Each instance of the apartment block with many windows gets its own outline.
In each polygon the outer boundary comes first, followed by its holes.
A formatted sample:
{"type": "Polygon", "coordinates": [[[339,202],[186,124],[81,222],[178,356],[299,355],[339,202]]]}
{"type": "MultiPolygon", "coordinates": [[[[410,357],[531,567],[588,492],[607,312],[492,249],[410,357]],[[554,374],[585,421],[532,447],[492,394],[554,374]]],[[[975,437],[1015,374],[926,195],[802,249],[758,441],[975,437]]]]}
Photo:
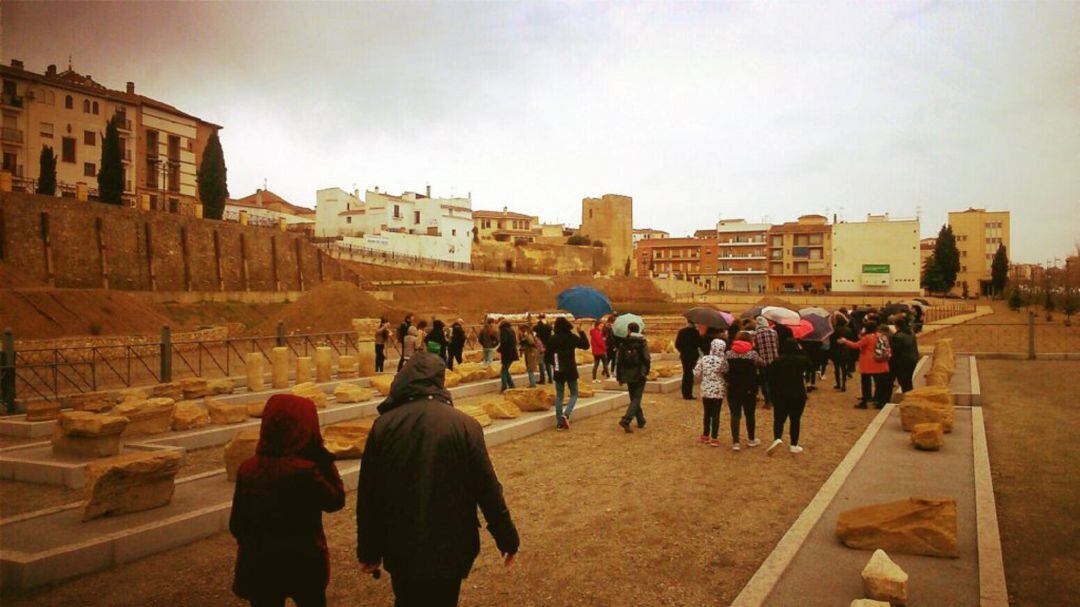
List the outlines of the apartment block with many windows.
{"type": "Polygon", "coordinates": [[[962,294],[966,283],[969,295],[991,294],[991,269],[993,258],[999,246],[1004,245],[1008,253],[1010,242],[1010,213],[1006,211],[989,211],[979,208],[970,208],[964,211],[949,213],[948,220],[955,237],[961,266],[953,293],[962,294]]]}
{"type": "Polygon", "coordinates": [[[771,226],[768,232],[768,291],[789,293],[804,292],[826,292],[831,290],[831,229],[827,217],[820,215],[803,215],[794,222],[771,226]]]}

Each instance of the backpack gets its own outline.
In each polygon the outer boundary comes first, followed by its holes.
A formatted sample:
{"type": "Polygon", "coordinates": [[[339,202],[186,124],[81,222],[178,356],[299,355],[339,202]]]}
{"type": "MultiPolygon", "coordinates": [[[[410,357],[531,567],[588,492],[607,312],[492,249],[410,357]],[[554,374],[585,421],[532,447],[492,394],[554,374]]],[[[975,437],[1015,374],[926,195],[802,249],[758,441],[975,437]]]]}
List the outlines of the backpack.
{"type": "Polygon", "coordinates": [[[874,351],[874,360],[880,362],[886,362],[890,360],[892,354],[891,351],[891,347],[888,338],[882,335],[877,335],[874,351]]]}

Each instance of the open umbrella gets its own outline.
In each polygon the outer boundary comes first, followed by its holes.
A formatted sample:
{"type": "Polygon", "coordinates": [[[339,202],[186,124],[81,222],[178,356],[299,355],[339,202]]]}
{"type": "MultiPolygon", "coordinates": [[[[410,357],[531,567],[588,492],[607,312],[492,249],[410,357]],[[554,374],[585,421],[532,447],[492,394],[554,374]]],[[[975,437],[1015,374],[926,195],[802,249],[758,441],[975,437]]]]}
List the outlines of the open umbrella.
{"type": "Polygon", "coordinates": [[[812,330],[799,339],[815,341],[823,341],[829,337],[834,331],[834,330],[827,316],[826,317],[815,315],[808,315],[803,317],[802,323],[800,323],[800,327],[805,323],[809,325],[812,330]]]}
{"type": "Polygon", "coordinates": [[[766,307],[777,307],[786,308],[793,311],[798,310],[795,306],[785,299],[774,296],[765,296],[757,301],[755,305],[766,307]]]}
{"type": "Polygon", "coordinates": [[[899,303],[892,303],[885,306],[882,310],[881,314],[886,317],[894,314],[910,312],[911,308],[907,304],[899,303]]]}
{"type": "Polygon", "coordinates": [[[725,318],[722,312],[713,308],[703,307],[695,307],[688,310],[684,313],[684,317],[692,323],[718,329],[727,329],[730,325],[729,319],[725,318]]]}
{"type": "Polygon", "coordinates": [[[597,319],[613,311],[610,301],[607,296],[593,288],[582,286],[575,286],[561,292],[557,297],[556,302],[557,308],[569,312],[576,318],[590,318],[597,319]]]}
{"type": "Polygon", "coordinates": [[[824,308],[818,307],[809,307],[798,310],[800,317],[805,318],[812,316],[816,316],[826,318],[830,317],[830,312],[824,308]]]}
{"type": "Polygon", "coordinates": [[[736,318],[731,312],[721,310],[719,312],[724,319],[728,324],[729,326],[735,324],[736,318]]]}
{"type": "Polygon", "coordinates": [[[766,306],[761,312],[761,316],[773,322],[794,327],[799,325],[801,319],[798,313],[790,309],[773,306],[766,306]]]}
{"type": "Polygon", "coordinates": [[[628,328],[629,324],[636,323],[639,327],[639,331],[644,331],[645,327],[643,319],[638,315],[626,313],[617,317],[613,323],[612,328],[613,333],[618,337],[627,337],[629,333],[628,328]]]}
{"type": "Polygon", "coordinates": [[[927,300],[923,298],[915,298],[915,301],[919,301],[922,305],[927,306],[932,306],[932,304],[927,300]]]}
{"type": "Polygon", "coordinates": [[[755,319],[759,316],[766,306],[759,305],[755,305],[742,313],[739,318],[746,318],[755,319]]]}
{"type": "Polygon", "coordinates": [[[795,339],[800,340],[807,338],[807,336],[813,333],[814,329],[813,325],[807,319],[801,319],[797,325],[791,325],[792,333],[795,339]]]}

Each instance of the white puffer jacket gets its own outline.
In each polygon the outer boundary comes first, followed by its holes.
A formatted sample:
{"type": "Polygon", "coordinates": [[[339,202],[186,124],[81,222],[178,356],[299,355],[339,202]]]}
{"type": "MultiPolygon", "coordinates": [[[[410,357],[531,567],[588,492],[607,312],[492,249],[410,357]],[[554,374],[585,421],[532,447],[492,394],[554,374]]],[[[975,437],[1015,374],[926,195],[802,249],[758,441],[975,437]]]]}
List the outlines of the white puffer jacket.
{"type": "Polygon", "coordinates": [[[715,339],[711,342],[709,354],[700,358],[697,362],[694,369],[694,375],[701,385],[701,394],[702,398],[722,399],[726,397],[726,388],[725,375],[728,370],[728,363],[725,356],[726,343],[721,339],[715,339]]]}

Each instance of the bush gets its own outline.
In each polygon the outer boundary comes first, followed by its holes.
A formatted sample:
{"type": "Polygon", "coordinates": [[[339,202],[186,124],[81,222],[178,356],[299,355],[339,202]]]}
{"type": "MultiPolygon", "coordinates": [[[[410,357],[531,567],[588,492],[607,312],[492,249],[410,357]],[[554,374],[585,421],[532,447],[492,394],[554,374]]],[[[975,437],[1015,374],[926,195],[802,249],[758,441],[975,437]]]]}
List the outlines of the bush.
{"type": "Polygon", "coordinates": [[[592,246],[596,247],[601,248],[605,246],[603,242],[599,240],[595,240],[592,242],[592,246]]]}
{"type": "Polygon", "coordinates": [[[587,236],[575,235],[567,238],[566,244],[574,246],[586,246],[590,245],[592,241],[587,236]]]}
{"type": "Polygon", "coordinates": [[[1011,311],[1018,311],[1023,306],[1024,302],[1019,289],[1012,289],[1010,294],[1008,298],[1008,305],[1011,311]]]}
{"type": "Polygon", "coordinates": [[[88,327],[88,332],[90,335],[97,336],[101,335],[102,331],[102,327],[100,323],[96,322],[91,322],[88,327]]]}

